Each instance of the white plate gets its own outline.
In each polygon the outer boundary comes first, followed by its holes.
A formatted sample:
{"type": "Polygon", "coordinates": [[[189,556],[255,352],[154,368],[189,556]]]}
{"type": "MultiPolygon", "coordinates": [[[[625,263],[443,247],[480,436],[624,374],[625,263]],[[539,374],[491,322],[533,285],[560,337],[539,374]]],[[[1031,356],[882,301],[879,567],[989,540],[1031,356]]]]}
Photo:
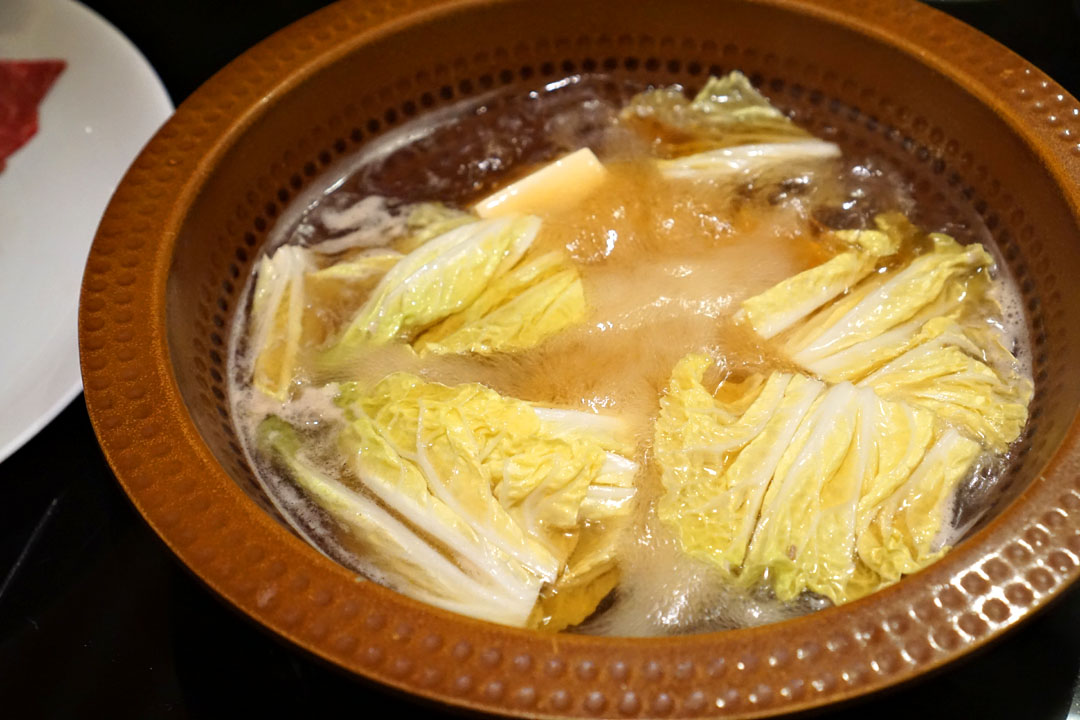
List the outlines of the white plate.
{"type": "Polygon", "coordinates": [[[140,149],[173,110],[170,98],[153,70],[131,42],[91,10],[70,0],[0,0],[0,59],[61,58],[69,63],[39,107],[39,132],[7,160],[7,167],[0,175],[0,462],[52,420],[82,390],[77,345],[77,307],[83,266],[95,231],[113,190],[140,149]]]}

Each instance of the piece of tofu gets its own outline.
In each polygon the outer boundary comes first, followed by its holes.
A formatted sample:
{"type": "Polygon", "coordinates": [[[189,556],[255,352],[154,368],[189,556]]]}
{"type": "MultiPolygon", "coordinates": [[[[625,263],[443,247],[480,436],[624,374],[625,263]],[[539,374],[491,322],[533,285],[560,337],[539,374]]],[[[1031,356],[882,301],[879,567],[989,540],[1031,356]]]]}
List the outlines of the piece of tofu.
{"type": "Polygon", "coordinates": [[[559,159],[479,201],[474,207],[475,212],[482,218],[496,217],[505,215],[539,213],[575,204],[584,198],[604,181],[607,171],[590,149],[583,148],[559,159]]]}

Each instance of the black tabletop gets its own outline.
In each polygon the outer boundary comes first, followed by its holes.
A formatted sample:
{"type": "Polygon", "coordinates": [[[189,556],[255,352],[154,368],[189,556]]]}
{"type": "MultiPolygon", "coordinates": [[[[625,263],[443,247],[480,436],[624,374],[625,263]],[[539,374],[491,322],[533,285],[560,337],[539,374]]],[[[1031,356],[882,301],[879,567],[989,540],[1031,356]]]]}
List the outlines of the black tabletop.
{"type": "MultiPolygon", "coordinates": [[[[0,465],[0,717],[184,718],[310,716],[333,709],[363,717],[392,712],[440,716],[440,712],[345,675],[264,632],[228,607],[193,578],[145,525],[120,490],[99,451],[81,396],[39,435],[0,465]]],[[[984,650],[924,680],[819,715],[828,718],[1029,718],[1036,720],[1080,718],[1080,589],[1078,585],[1036,616],[984,650]]],[[[86,2],[130,37],[154,66],[177,104],[224,64],[260,39],[324,4],[315,0],[90,0],[86,2]]],[[[934,3],[1007,44],[1080,96],[1080,1],[971,1],[934,3]]]]}

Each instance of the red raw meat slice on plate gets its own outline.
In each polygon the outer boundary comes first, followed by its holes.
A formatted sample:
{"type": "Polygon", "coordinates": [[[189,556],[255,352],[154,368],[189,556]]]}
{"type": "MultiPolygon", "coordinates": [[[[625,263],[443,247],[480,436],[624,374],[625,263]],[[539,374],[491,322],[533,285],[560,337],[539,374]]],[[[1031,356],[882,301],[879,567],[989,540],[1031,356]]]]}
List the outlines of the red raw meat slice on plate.
{"type": "Polygon", "coordinates": [[[38,117],[37,108],[56,79],[66,66],[66,62],[62,60],[0,60],[0,172],[4,169],[6,159],[35,135],[38,129],[38,117]]]}

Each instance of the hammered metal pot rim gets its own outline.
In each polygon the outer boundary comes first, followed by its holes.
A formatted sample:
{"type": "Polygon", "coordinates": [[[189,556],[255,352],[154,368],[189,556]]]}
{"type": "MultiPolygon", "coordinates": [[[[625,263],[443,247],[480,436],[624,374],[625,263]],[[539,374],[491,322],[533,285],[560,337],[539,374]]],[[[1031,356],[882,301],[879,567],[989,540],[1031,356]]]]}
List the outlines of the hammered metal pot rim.
{"type": "MultiPolygon", "coordinates": [[[[140,513],[184,563],[211,588],[260,624],[340,667],[414,695],[487,712],[527,715],[768,715],[810,708],[904,682],[980,647],[1040,608],[1080,575],[1075,556],[1080,549],[1080,514],[1062,506],[1080,450],[1075,422],[1041,475],[1001,514],[932,567],[865,599],[776,625],[674,638],[615,638],[541,634],[472,620],[436,609],[356,577],[297,538],[251,501],[219,464],[190,418],[173,371],[166,326],[167,285],[180,225],[211,171],[240,137],[295,88],[357,47],[437,16],[515,3],[480,0],[418,0],[384,5],[340,2],[287,27],[237,59],[187,99],[137,159],[109,205],[88,259],[80,309],[80,349],[88,411],[108,461],[140,513]],[[1067,543],[1073,563],[1042,582],[963,584],[992,554],[1016,569],[1052,567],[1051,555],[1067,543]],[[1046,540],[1016,545],[1014,534],[1036,528],[1046,540]],[[875,638],[882,633],[901,638],[878,656],[875,638]],[[956,621],[971,614],[983,625],[967,630],[956,621]],[[419,668],[426,663],[443,674],[430,682],[419,668]],[[193,537],[190,518],[211,530],[193,537]],[[120,346],[126,354],[120,363],[105,359],[120,346]],[[940,611],[950,616],[952,625],[930,622],[940,611]],[[1045,518],[1054,512],[1065,518],[1050,528],[1045,518]],[[944,628],[954,632],[950,639],[933,635],[944,628]],[[1023,559],[1009,560],[1012,546],[1023,559]]],[[[761,4],[833,23],[895,47],[954,80],[1004,119],[1053,177],[1080,227],[1080,147],[1062,138],[1056,127],[1031,121],[1039,98],[1061,98],[1062,107],[1078,106],[1064,90],[1002,46],[931,8],[913,2],[889,3],[891,14],[872,2],[773,0],[761,4]],[[960,48],[934,49],[922,32],[927,27],[964,37],[964,52],[985,58],[983,68],[965,67],[960,48]]]]}

